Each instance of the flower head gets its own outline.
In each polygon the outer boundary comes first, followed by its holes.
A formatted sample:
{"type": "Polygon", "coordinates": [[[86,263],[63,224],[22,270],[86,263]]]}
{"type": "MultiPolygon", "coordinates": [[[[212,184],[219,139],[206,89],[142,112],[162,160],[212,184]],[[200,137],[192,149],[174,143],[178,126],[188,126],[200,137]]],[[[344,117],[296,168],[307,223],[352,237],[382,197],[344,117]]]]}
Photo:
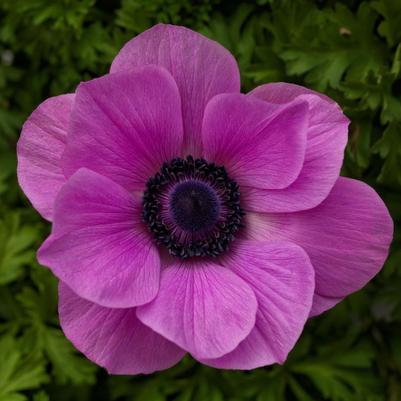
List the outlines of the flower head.
{"type": "Polygon", "coordinates": [[[337,104],[325,96],[294,84],[278,83],[262,85],[246,95],[240,93],[239,72],[234,58],[220,45],[186,28],[159,24],[128,42],[114,60],[108,75],[80,84],[75,93],[49,98],[35,110],[24,125],[18,145],[18,174],[20,185],[36,209],[53,224],[51,234],[38,251],[38,259],[60,279],[59,310],[61,325],[70,341],[90,359],[116,374],[148,373],[174,365],[187,352],[204,364],[221,368],[248,369],[284,361],[303,330],[306,320],[334,306],[349,294],[363,287],[383,266],[392,237],[392,222],[386,207],[374,190],[360,181],[339,177],[349,122],[337,104]]]}

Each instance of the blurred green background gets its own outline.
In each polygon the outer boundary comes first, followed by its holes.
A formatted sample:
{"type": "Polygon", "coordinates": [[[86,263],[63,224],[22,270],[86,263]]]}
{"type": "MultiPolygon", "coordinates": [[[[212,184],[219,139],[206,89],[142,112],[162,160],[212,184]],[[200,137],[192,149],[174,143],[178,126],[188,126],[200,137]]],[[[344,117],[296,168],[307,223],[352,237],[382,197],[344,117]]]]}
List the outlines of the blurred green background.
{"type": "Polygon", "coordinates": [[[0,0],[0,401],[90,401],[193,401],[247,400],[266,401],[395,401],[401,399],[401,230],[401,0],[348,1],[272,0],[245,1],[221,0],[0,0]],[[131,377],[110,377],[75,351],[59,329],[57,316],[56,282],[50,273],[35,262],[35,251],[49,231],[49,226],[31,207],[18,188],[15,172],[15,146],[23,121],[37,105],[47,97],[74,90],[78,83],[106,73],[111,61],[123,43],[156,22],[169,22],[189,26],[215,39],[231,50],[240,64],[244,92],[263,82],[280,81],[295,82],[323,92],[338,101],[352,121],[345,161],[342,174],[364,180],[375,188],[385,200],[396,223],[396,232],[391,254],[383,271],[367,286],[324,315],[310,320],[298,344],[285,364],[247,372],[220,371],[202,366],[189,358],[170,370],[149,376],[131,377]]]}

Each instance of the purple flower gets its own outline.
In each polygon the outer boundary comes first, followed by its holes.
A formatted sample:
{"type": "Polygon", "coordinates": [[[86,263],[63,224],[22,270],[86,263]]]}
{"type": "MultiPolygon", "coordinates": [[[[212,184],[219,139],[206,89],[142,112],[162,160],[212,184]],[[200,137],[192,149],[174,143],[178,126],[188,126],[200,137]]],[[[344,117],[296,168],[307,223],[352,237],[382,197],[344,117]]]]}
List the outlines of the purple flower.
{"type": "Polygon", "coordinates": [[[38,252],[38,259],[60,279],[60,321],[66,335],[88,358],[116,374],[148,373],[175,365],[187,351],[200,362],[218,368],[249,369],[284,361],[300,335],[307,319],[334,306],[349,294],[363,287],[381,268],[387,255],[393,229],[388,210],[373,189],[360,181],[339,177],[347,135],[348,121],[337,104],[325,96],[294,84],[278,83],[262,85],[246,95],[240,93],[239,70],[233,57],[222,46],[186,28],[159,24],[128,42],[116,57],[108,75],[80,84],[75,93],[49,98],[35,110],[24,125],[18,145],[18,176],[21,187],[43,217],[53,222],[52,232],[38,252]]]}

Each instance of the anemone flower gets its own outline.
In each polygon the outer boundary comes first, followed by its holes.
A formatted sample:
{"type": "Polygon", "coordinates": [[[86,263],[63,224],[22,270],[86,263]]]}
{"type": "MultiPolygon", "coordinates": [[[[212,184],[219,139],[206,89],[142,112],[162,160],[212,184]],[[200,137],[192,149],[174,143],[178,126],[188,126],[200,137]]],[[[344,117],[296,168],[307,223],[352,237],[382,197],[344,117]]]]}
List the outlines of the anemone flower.
{"type": "Polygon", "coordinates": [[[241,94],[238,66],[228,50],[188,28],[159,24],[129,41],[114,59],[109,74],[80,84],[74,93],[52,97],[41,104],[26,121],[18,145],[18,177],[22,189],[42,216],[53,223],[51,233],[38,252],[38,259],[59,278],[59,313],[62,329],[71,342],[90,359],[115,374],[148,373],[175,365],[186,352],[208,366],[232,369],[250,369],[284,361],[300,335],[308,317],[322,313],[365,285],[382,268],[392,237],[392,221],[383,202],[371,187],[357,180],[339,177],[349,122],[335,102],[323,95],[293,84],[273,83],[260,86],[247,94],[241,94]]]}

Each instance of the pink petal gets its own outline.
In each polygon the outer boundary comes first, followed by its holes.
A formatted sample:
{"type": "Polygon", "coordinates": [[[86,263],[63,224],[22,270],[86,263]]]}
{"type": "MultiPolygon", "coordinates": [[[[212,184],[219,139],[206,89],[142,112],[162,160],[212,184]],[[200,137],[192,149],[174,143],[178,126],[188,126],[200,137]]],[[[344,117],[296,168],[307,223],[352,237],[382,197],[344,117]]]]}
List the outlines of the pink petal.
{"type": "Polygon", "coordinates": [[[150,64],[158,65],[166,68],[173,76],[178,86],[182,100],[185,136],[184,141],[184,155],[191,154],[195,157],[201,156],[201,128],[204,110],[209,100],[216,94],[234,92],[240,92],[240,78],[237,63],[231,54],[222,46],[198,33],[183,27],[159,24],[139,35],[127,43],[114,60],[110,72],[128,71],[135,67],[150,64]]]}
{"type": "Polygon", "coordinates": [[[124,189],[107,178],[86,169],[81,169],[68,180],[61,190],[55,202],[54,222],[51,234],[38,251],[38,258],[40,263],[50,268],[52,272],[81,297],[104,306],[117,308],[134,306],[148,302],[155,297],[159,285],[160,263],[158,252],[146,230],[141,224],[141,205],[124,189]]]}
{"type": "Polygon", "coordinates": [[[61,326],[66,336],[78,350],[95,363],[107,369],[110,374],[122,374],[131,375],[143,373],[148,374],[152,372],[169,368],[178,362],[183,356],[185,352],[141,323],[137,317],[135,308],[121,309],[114,309],[106,308],[90,302],[78,296],[65,284],[61,282],[59,288],[59,313],[61,326]]]}
{"type": "MultiPolygon", "coordinates": [[[[308,254],[315,270],[316,282],[316,292],[320,297],[340,298],[360,289],[378,273],[382,267],[387,256],[393,233],[393,224],[387,208],[374,190],[363,182],[351,179],[340,177],[327,198],[317,207],[307,211],[285,214],[256,214],[248,213],[246,223],[248,237],[255,239],[281,239],[291,241],[303,247],[308,254]]],[[[314,305],[314,314],[324,309],[314,305]]]]}
{"type": "Polygon", "coordinates": [[[309,112],[310,120],[307,136],[306,152],[303,168],[298,177],[290,186],[283,190],[261,190],[253,188],[241,188],[244,195],[244,202],[249,210],[264,212],[291,212],[313,208],[326,198],[338,178],[343,159],[344,148],[346,144],[349,120],[345,117],[340,108],[336,103],[324,95],[296,85],[284,83],[273,83],[258,87],[249,94],[252,97],[256,97],[275,104],[286,104],[296,99],[307,101],[310,108],[309,112]]]}
{"type": "Polygon", "coordinates": [[[76,94],[76,99],[72,113],[68,142],[63,159],[64,171],[69,176],[82,167],[86,167],[112,179],[129,190],[143,190],[147,179],[156,173],[164,162],[180,155],[183,135],[180,96],[174,80],[165,69],[154,66],[147,66],[128,73],[111,74],[79,85],[76,94]]]}
{"type": "Polygon", "coordinates": [[[250,285],[257,297],[258,307],[255,326],[247,338],[241,342],[235,350],[217,359],[202,360],[202,362],[213,367],[231,369],[251,369],[275,363],[283,363],[299,338],[309,314],[312,303],[315,282],[313,269],[308,256],[303,249],[296,245],[286,242],[273,242],[241,241],[237,240],[235,248],[224,261],[235,273],[250,285]]]}
{"type": "Polygon", "coordinates": [[[17,171],[19,183],[25,194],[42,216],[48,220],[52,219],[54,200],[59,190],[66,180],[60,165],[60,160],[65,146],[70,115],[74,100],[74,94],[66,94],[50,98],[40,104],[27,120],[24,125],[17,146],[18,164],[17,171]]]}
{"type": "Polygon", "coordinates": [[[206,107],[202,134],[205,158],[220,165],[224,165],[228,172],[240,185],[262,188],[284,188],[291,184],[297,177],[302,167],[304,159],[308,121],[308,103],[304,101],[296,101],[281,107],[240,94],[223,94],[213,98],[206,107]]]}
{"type": "Polygon", "coordinates": [[[198,358],[211,358],[218,357],[234,349],[249,333],[254,325],[257,306],[255,295],[249,286],[240,278],[226,268],[206,260],[199,260],[191,262],[178,262],[165,268],[162,273],[159,293],[151,303],[138,307],[137,314],[140,320],[154,330],[198,358]]]}
{"type": "Polygon", "coordinates": [[[330,297],[322,296],[316,293],[314,295],[312,308],[310,312],[310,316],[308,317],[313,317],[319,315],[324,312],[332,308],[344,299],[342,298],[334,298],[330,297]]]}

